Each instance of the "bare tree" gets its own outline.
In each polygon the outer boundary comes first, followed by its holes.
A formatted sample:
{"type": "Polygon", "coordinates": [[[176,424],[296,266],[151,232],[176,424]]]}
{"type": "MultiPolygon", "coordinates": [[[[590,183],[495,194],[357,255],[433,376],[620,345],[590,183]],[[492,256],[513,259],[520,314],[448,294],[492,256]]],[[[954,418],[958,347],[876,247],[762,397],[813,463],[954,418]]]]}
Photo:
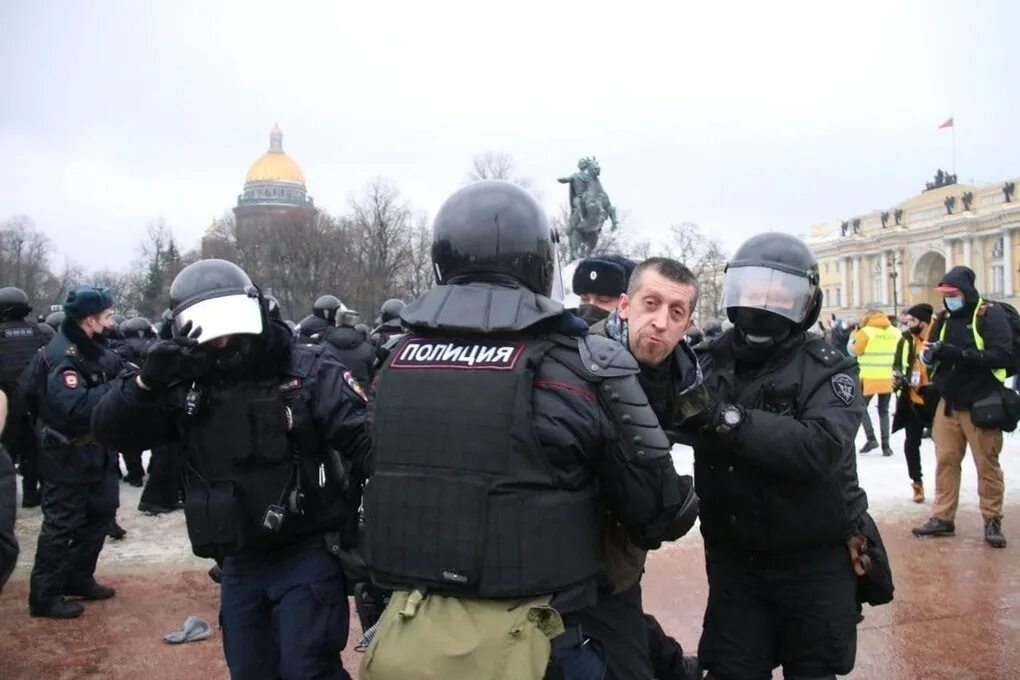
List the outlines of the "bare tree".
{"type": "Polygon", "coordinates": [[[684,264],[698,277],[701,293],[697,314],[698,319],[702,322],[721,317],[723,313],[721,306],[723,275],[728,256],[719,242],[706,236],[696,223],[685,222],[670,226],[671,241],[666,250],[666,254],[684,264]]]}
{"type": "Polygon", "coordinates": [[[504,152],[488,151],[477,155],[472,160],[472,166],[467,176],[467,181],[471,182],[483,180],[503,180],[515,183],[531,192],[536,193],[534,182],[531,178],[517,174],[516,163],[512,156],[504,152]]]}
{"type": "Polygon", "coordinates": [[[431,251],[432,247],[432,232],[427,216],[420,214],[411,230],[409,241],[409,256],[401,277],[401,294],[407,299],[413,299],[422,295],[436,283],[431,251]]]}
{"type": "Polygon", "coordinates": [[[52,275],[49,270],[50,262],[53,251],[53,243],[45,234],[37,230],[32,219],[24,215],[17,215],[0,224],[0,282],[20,288],[34,301],[44,301],[56,293],[52,289],[52,275]]]}
{"type": "Polygon", "coordinates": [[[349,222],[352,237],[351,244],[357,255],[356,263],[358,275],[353,287],[353,298],[361,311],[378,309],[383,301],[397,293],[401,271],[411,257],[412,211],[397,188],[385,179],[379,178],[369,184],[360,198],[352,201],[349,222]]]}

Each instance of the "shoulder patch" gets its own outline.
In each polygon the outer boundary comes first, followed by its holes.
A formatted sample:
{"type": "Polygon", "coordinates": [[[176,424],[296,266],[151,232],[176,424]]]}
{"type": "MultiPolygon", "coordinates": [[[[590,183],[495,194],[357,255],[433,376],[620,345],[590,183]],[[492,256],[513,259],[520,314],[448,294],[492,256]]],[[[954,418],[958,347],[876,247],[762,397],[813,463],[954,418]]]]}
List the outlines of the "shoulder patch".
{"type": "Polygon", "coordinates": [[[303,385],[303,379],[299,377],[295,377],[283,382],[280,386],[280,390],[283,392],[292,392],[298,390],[300,390],[303,385]]]}
{"type": "Polygon", "coordinates": [[[395,369],[449,369],[472,370],[513,370],[525,350],[526,344],[515,342],[468,342],[450,339],[438,340],[423,338],[413,338],[406,341],[394,352],[389,367],[395,369]]]}
{"type": "Polygon", "coordinates": [[[353,376],[350,370],[345,370],[343,373],[343,378],[348,387],[358,395],[363,401],[368,402],[368,396],[362,387],[353,376]]]}
{"type": "Polygon", "coordinates": [[[72,344],[69,344],[65,352],[66,355],[71,356],[76,356],[78,352],[76,345],[72,344]]]}
{"type": "Polygon", "coordinates": [[[80,384],[80,379],[78,373],[72,370],[66,370],[62,372],[62,380],[65,387],[69,389],[77,389],[80,384]]]}
{"type": "Polygon", "coordinates": [[[849,375],[843,373],[839,373],[832,376],[831,381],[831,385],[834,393],[844,404],[848,406],[852,404],[856,396],[857,388],[857,382],[849,375]]]}

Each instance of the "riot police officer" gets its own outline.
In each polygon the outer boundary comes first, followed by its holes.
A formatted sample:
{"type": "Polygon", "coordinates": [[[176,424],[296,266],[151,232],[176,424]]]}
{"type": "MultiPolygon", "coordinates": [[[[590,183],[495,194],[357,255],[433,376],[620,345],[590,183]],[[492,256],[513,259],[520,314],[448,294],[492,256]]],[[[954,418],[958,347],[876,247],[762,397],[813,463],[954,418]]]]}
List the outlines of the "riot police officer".
{"type": "Polygon", "coordinates": [[[322,344],[325,349],[333,354],[343,364],[348,367],[359,382],[365,385],[370,385],[375,370],[376,352],[374,348],[355,327],[356,313],[348,310],[340,312],[337,316],[338,322],[337,327],[328,329],[325,333],[322,344]]]}
{"type": "Polygon", "coordinates": [[[328,330],[336,325],[337,315],[344,308],[341,300],[336,296],[327,294],[317,298],[313,306],[313,313],[301,320],[298,325],[298,341],[307,344],[319,344],[328,330]]]}
{"type": "Polygon", "coordinates": [[[100,404],[93,421],[97,438],[117,447],[143,448],[178,440],[183,445],[186,489],[184,508],[189,535],[195,555],[222,559],[221,619],[226,661],[233,678],[349,678],[338,656],[347,640],[349,611],[340,563],[332,553],[340,550],[336,534],[359,503],[370,443],[366,395],[348,369],[319,347],[295,345],[284,323],[269,319],[263,298],[246,273],[231,262],[212,259],[189,264],[175,279],[170,290],[174,338],[157,342],[150,349],[140,373],[123,377],[100,404]]]}
{"type": "Polygon", "coordinates": [[[378,348],[385,346],[393,335],[400,335],[404,333],[404,328],[400,315],[406,304],[400,299],[393,298],[387,300],[382,304],[379,315],[376,320],[377,326],[371,333],[371,342],[378,348]]]}
{"type": "Polygon", "coordinates": [[[705,543],[710,592],[698,657],[713,679],[769,678],[774,667],[781,664],[786,678],[815,679],[834,678],[852,671],[856,652],[857,584],[846,541],[866,511],[867,499],[857,482],[853,441],[863,413],[856,363],[808,332],[817,320],[822,300],[815,257],[800,239],[785,234],[773,233],[755,236],[740,247],[726,268],[722,303],[734,327],[703,348],[702,363],[712,404],[695,445],[695,483],[701,503],[700,520],[705,543]]]}
{"type": "Polygon", "coordinates": [[[38,466],[38,449],[27,408],[19,397],[17,387],[19,377],[34,355],[46,342],[38,325],[27,320],[31,309],[27,295],[23,290],[15,287],[0,288],[0,389],[7,394],[9,406],[9,422],[4,430],[3,443],[14,460],[18,462],[22,478],[22,506],[27,508],[39,506],[40,500],[38,466]]]}
{"type": "Polygon", "coordinates": [[[55,338],[45,348],[44,378],[38,386],[39,404],[38,426],[41,437],[40,463],[43,521],[30,582],[29,606],[32,617],[73,618],[84,612],[80,603],[64,600],[63,595],[96,600],[112,598],[116,591],[96,583],[94,576],[97,560],[119,504],[117,453],[96,441],[89,426],[92,413],[119,369],[120,360],[95,340],[112,324],[112,298],[107,289],[81,285],[69,291],[64,307],[65,317],[55,338]]]}
{"type": "Polygon", "coordinates": [[[574,615],[596,601],[601,511],[607,508],[639,544],[649,547],[684,534],[693,524],[690,481],[675,474],[668,443],[637,381],[638,366],[622,346],[609,339],[588,335],[585,325],[549,296],[555,274],[554,235],[540,206],[525,189],[504,181],[481,181],[460,189],[445,202],[435,217],[432,254],[439,285],[401,311],[409,332],[393,351],[377,378],[372,480],[365,493],[367,560],[375,584],[395,590],[363,663],[362,678],[477,677],[500,663],[540,675],[548,666],[567,679],[601,677],[604,670],[602,644],[586,636],[574,615]],[[506,638],[504,624],[519,629],[519,645],[493,652],[506,638]]]}
{"type": "MultiPolygon", "coordinates": [[[[122,340],[114,345],[114,349],[124,360],[136,366],[141,366],[149,346],[155,341],[156,335],[155,330],[151,323],[144,317],[133,317],[120,324],[119,329],[122,340]]],[[[122,452],[127,473],[123,480],[134,487],[142,487],[144,482],[144,468],[142,462],[142,452],[138,450],[122,452]]]]}

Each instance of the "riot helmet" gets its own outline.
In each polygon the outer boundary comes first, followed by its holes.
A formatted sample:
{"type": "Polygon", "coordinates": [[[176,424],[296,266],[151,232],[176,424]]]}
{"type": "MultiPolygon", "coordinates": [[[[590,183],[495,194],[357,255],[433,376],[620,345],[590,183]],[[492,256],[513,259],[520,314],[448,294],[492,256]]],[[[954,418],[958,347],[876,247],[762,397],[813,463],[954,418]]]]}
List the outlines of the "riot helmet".
{"type": "Polygon", "coordinates": [[[343,308],[343,304],[339,298],[330,294],[326,294],[317,298],[313,306],[313,313],[314,315],[327,321],[331,326],[336,324],[337,312],[343,308]]]}
{"type": "Polygon", "coordinates": [[[699,327],[691,325],[685,337],[687,344],[693,347],[702,343],[705,338],[704,332],[699,327]]]}
{"type": "Polygon", "coordinates": [[[45,323],[55,330],[58,330],[66,317],[66,313],[63,311],[55,311],[46,317],[45,323]]]}
{"type": "Polygon", "coordinates": [[[12,286],[0,288],[0,321],[11,320],[21,320],[28,316],[32,309],[29,303],[28,297],[24,290],[12,286]]]}
{"type": "Polygon", "coordinates": [[[152,338],[156,335],[155,329],[149,321],[143,317],[133,317],[120,325],[119,330],[123,333],[125,337],[152,338]]]}
{"type": "Polygon", "coordinates": [[[260,293],[248,275],[238,266],[228,261],[217,259],[206,259],[194,263],[184,268],[174,280],[170,288],[170,309],[172,317],[172,327],[175,334],[190,323],[193,330],[202,329],[196,340],[202,344],[221,337],[233,335],[260,335],[265,327],[260,293]]]}
{"type": "Polygon", "coordinates": [[[371,329],[367,325],[363,323],[359,323],[355,325],[355,329],[359,331],[363,336],[366,341],[368,341],[370,337],[371,333],[371,329]]]}
{"type": "Polygon", "coordinates": [[[400,314],[403,309],[406,305],[402,300],[394,298],[385,301],[380,308],[380,314],[377,323],[388,325],[399,325],[401,321],[400,314]]]}
{"type": "Polygon", "coordinates": [[[765,345],[780,342],[796,330],[804,331],[813,326],[820,312],[822,298],[816,257],[802,240],[791,235],[779,233],[765,233],[751,238],[740,247],[726,267],[723,285],[722,305],[744,339],[754,345],[765,345]]]}
{"type": "Polygon", "coordinates": [[[55,331],[53,327],[43,321],[44,322],[37,322],[36,325],[47,342],[52,339],[55,335],[55,331]]]}
{"type": "Polygon", "coordinates": [[[455,277],[475,275],[478,279],[490,275],[502,275],[514,278],[535,293],[548,296],[552,289],[555,266],[555,249],[552,232],[543,209],[527,190],[510,182],[498,180],[484,180],[463,187],[447,199],[436,215],[433,226],[432,259],[438,283],[447,284],[455,277]]]}

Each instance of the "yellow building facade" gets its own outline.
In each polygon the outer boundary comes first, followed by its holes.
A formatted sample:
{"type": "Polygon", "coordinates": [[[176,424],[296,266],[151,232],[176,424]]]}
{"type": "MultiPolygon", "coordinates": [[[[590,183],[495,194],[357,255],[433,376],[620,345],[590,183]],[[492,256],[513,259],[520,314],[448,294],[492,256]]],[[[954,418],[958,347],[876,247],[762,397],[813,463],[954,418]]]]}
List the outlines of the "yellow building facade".
{"type": "Polygon", "coordinates": [[[900,312],[917,303],[930,302],[937,310],[942,307],[940,295],[933,289],[947,270],[960,264],[974,269],[978,289],[985,297],[1020,304],[1020,198],[1014,194],[1016,180],[978,186],[944,182],[941,173],[926,191],[886,210],[875,210],[838,223],[817,225],[811,228],[806,240],[818,259],[820,271],[820,285],[824,293],[823,318],[860,318],[866,310],[876,308],[891,314],[900,312]]]}

